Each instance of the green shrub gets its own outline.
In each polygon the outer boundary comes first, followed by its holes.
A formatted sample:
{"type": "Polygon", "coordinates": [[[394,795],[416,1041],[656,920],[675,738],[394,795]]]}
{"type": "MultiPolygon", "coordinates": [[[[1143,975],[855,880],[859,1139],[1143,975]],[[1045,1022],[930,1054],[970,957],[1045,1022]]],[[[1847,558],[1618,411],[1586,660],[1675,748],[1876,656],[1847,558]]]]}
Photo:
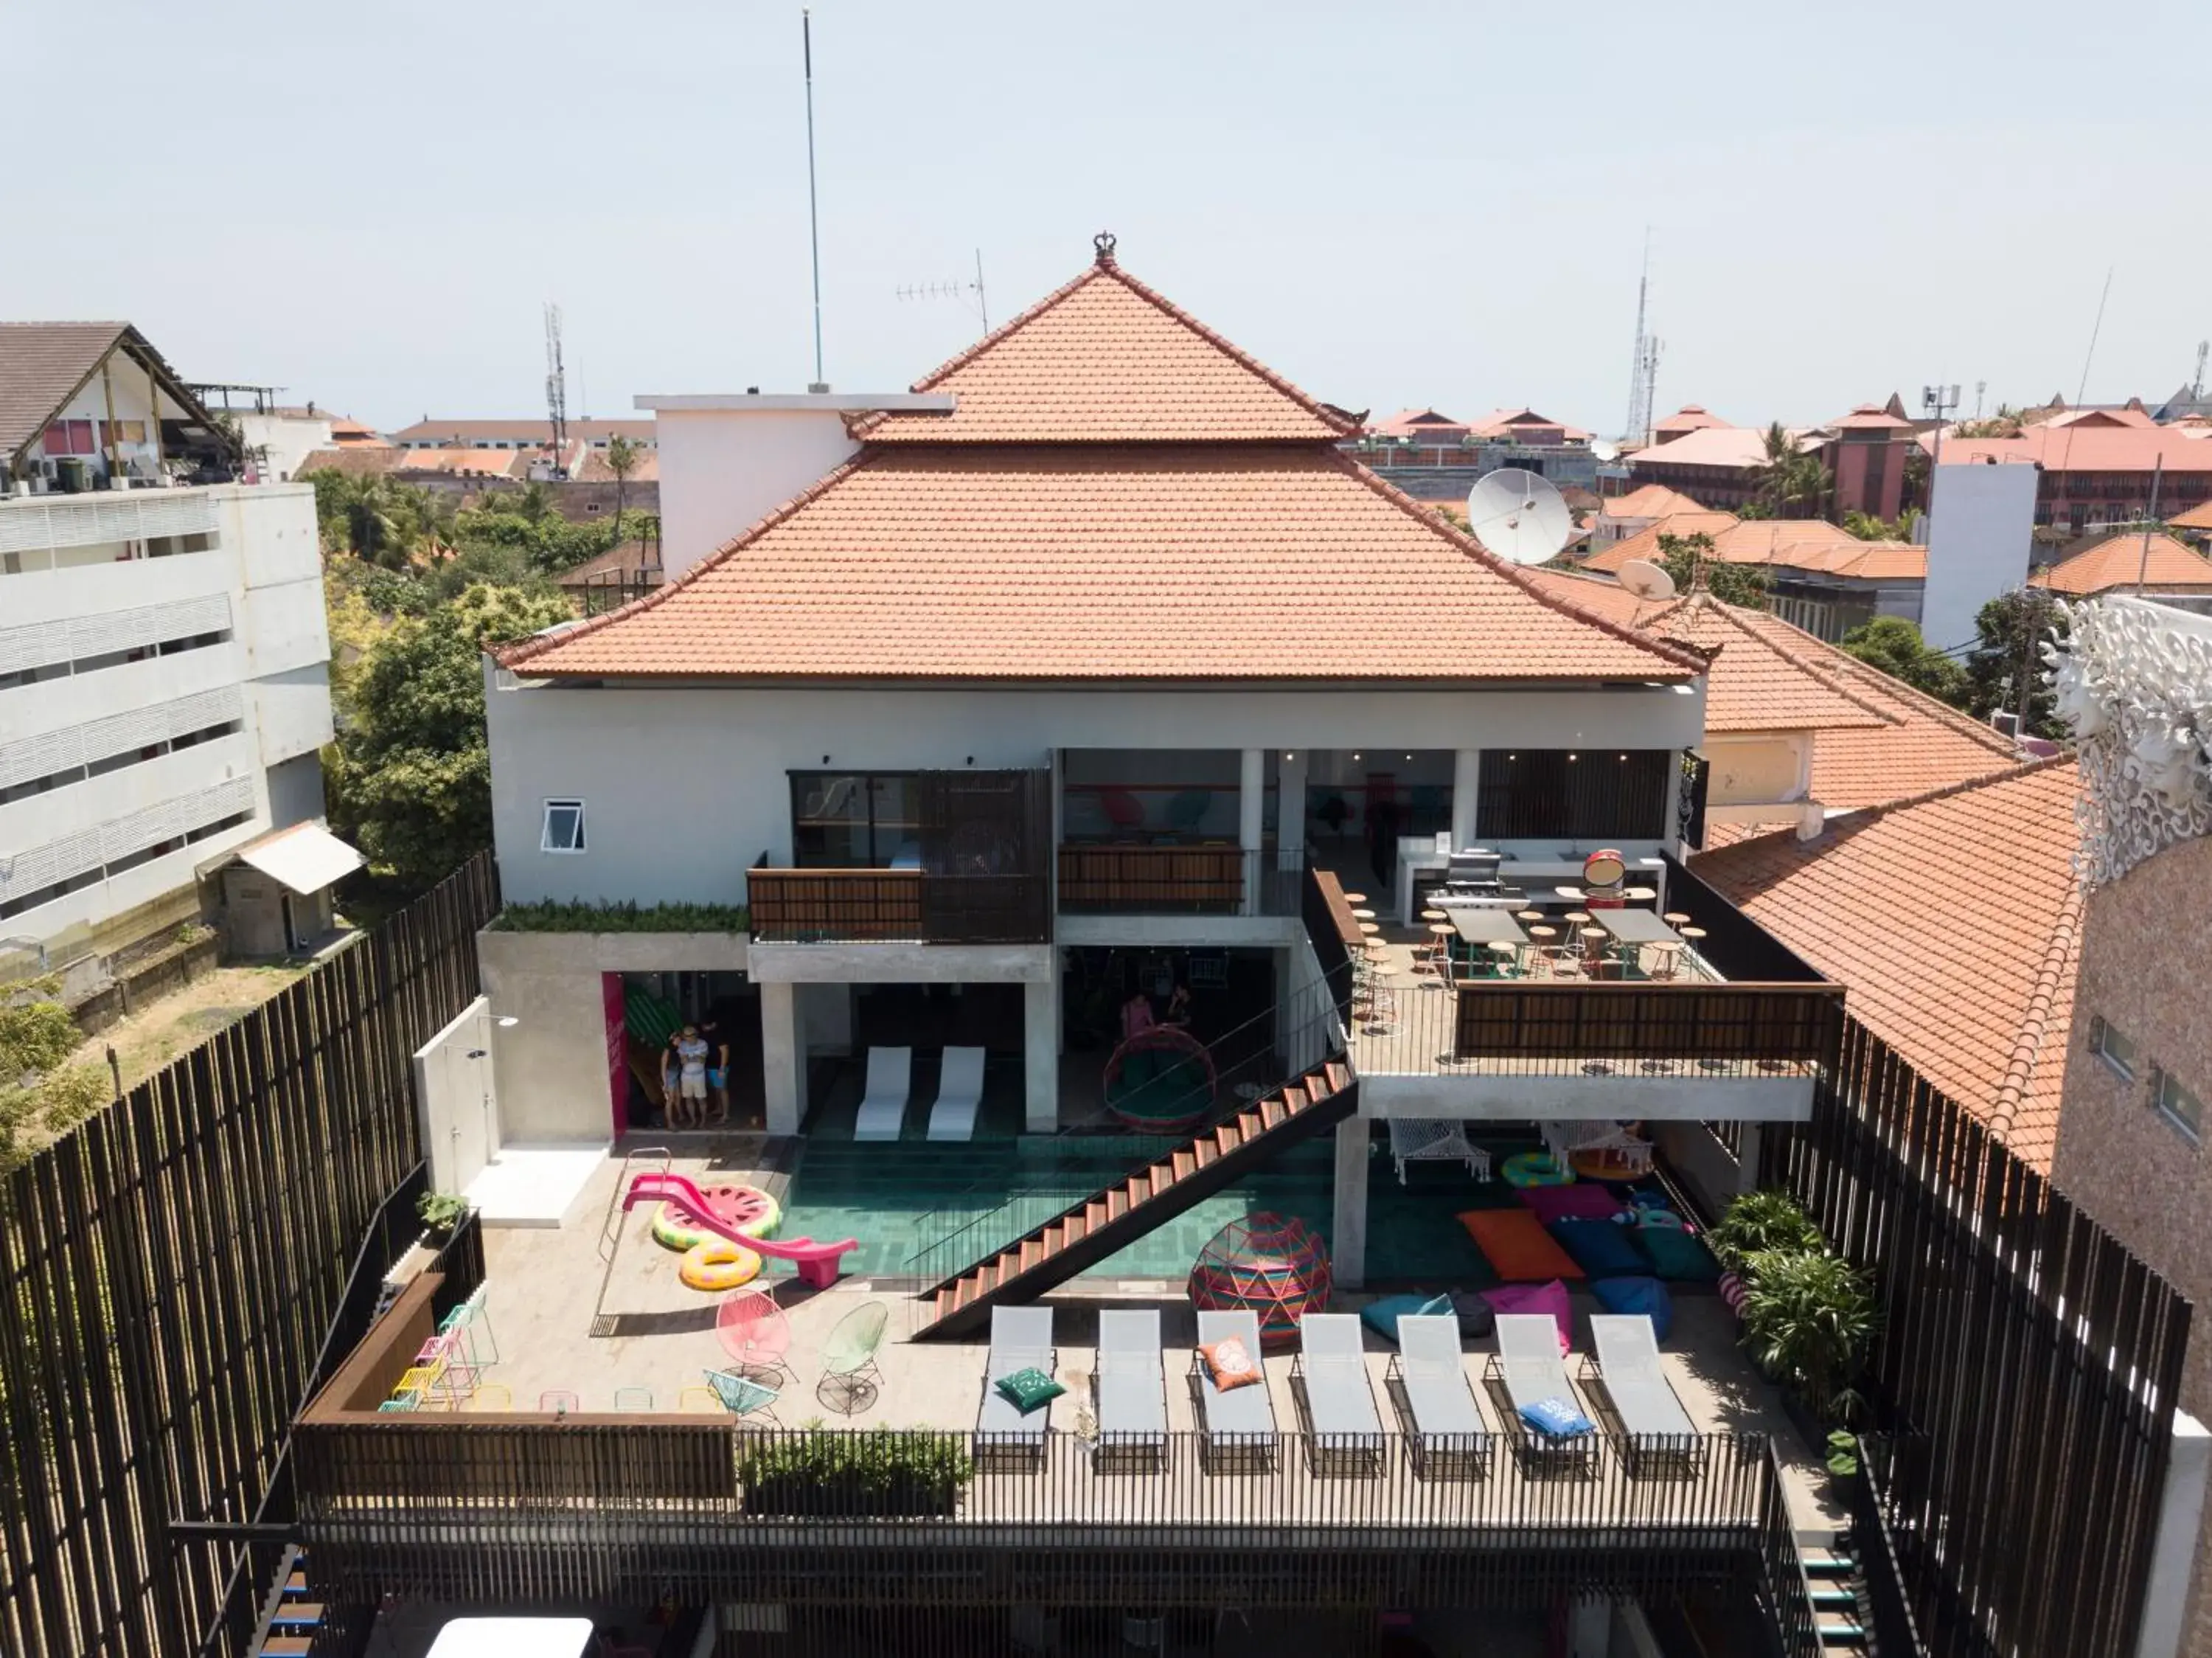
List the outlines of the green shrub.
{"type": "Polygon", "coordinates": [[[878,1429],[861,1432],[817,1432],[775,1438],[745,1452],[738,1466],[747,1510],[753,1514],[827,1516],[951,1515],[974,1470],[960,1436],[920,1430],[878,1429]]]}
{"type": "Polygon", "coordinates": [[[1862,1402],[1854,1387],[1880,1320],[1869,1277],[1837,1256],[1822,1252],[1769,1250],[1748,1258],[1745,1297],[1741,1310],[1746,1343],[1759,1365],[1778,1383],[1791,1389],[1823,1420],[1848,1421],[1862,1402]]]}
{"type": "Polygon", "coordinates": [[[1816,1225],[1793,1198],[1778,1190],[1762,1190],[1742,1194],[1733,1201],[1723,1219],[1707,1233],[1705,1241],[1725,1266],[1743,1275],[1752,1257],[1765,1252],[1822,1251],[1826,1246],[1816,1225]]]}
{"type": "Polygon", "coordinates": [[[468,1212],[469,1205],[465,1198],[456,1195],[426,1192],[419,1199],[416,1205],[418,1216],[428,1231],[441,1240],[447,1235],[468,1212]]]}
{"type": "Polygon", "coordinates": [[[679,903],[641,906],[634,903],[605,904],[574,901],[507,905],[490,924],[491,930],[523,932],[658,933],[744,932],[749,927],[749,912],[744,905],[679,903]]]}

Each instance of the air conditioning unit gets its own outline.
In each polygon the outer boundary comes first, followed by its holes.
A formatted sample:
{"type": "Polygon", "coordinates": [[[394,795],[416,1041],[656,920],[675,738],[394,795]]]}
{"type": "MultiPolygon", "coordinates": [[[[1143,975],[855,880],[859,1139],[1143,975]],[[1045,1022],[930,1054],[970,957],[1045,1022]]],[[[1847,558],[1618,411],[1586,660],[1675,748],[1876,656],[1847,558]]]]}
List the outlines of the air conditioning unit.
{"type": "Polygon", "coordinates": [[[2002,710],[1994,710],[1988,716],[1990,726],[2000,735],[2016,741],[2021,738],[2021,717],[2016,714],[2002,710]]]}

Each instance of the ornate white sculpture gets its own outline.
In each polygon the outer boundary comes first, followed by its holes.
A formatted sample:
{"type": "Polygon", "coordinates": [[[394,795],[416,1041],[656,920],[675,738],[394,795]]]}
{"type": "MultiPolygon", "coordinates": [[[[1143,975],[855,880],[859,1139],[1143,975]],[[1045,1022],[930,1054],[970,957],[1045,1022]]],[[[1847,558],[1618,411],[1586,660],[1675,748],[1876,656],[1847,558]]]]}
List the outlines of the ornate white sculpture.
{"type": "Polygon", "coordinates": [[[2078,743],[2084,794],[2079,809],[2085,836],[2076,863],[2085,885],[2093,888],[2117,879],[2171,844],[2212,833],[2212,622],[2136,600],[2116,599],[2061,605],[2069,623],[2068,639],[2043,651],[2051,668],[2058,714],[2069,723],[2078,743]]]}

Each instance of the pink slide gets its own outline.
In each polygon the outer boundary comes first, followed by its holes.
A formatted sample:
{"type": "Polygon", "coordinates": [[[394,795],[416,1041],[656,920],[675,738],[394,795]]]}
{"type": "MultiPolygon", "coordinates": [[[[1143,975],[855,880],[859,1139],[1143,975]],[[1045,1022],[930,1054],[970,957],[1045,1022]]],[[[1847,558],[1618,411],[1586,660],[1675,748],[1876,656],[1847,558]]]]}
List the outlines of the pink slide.
{"type": "Polygon", "coordinates": [[[854,1238],[823,1244],[806,1238],[781,1240],[748,1236],[724,1225],[693,1180],[679,1175],[648,1173],[635,1176],[623,1202],[625,1211],[645,1201],[672,1201],[682,1206],[700,1228],[763,1256],[794,1262],[802,1282],[817,1288],[829,1288],[839,1277],[838,1258],[858,1247],[854,1238]]]}

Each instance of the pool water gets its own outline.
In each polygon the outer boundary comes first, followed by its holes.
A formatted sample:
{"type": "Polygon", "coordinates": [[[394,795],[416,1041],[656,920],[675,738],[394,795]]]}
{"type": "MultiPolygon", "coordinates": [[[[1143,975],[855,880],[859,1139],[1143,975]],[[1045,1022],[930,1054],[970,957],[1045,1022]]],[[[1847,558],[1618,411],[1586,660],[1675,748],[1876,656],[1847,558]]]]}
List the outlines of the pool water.
{"type": "MultiPolygon", "coordinates": [[[[787,1197],[783,1235],[859,1240],[843,1264],[852,1277],[947,1277],[1182,1142],[1134,1136],[1039,1136],[947,1144],[809,1140],[787,1197]]],[[[1368,1281],[1372,1287],[1395,1283],[1480,1288],[1497,1279],[1456,1216],[1468,1210],[1513,1205],[1516,1199],[1504,1181],[1476,1182],[1457,1164],[1413,1164],[1401,1186],[1384,1142],[1376,1140],[1370,1158],[1368,1281]]],[[[1297,1217],[1327,1240],[1332,1229],[1333,1138],[1323,1137],[1293,1148],[1088,1270],[1089,1277],[1177,1280],[1187,1277],[1202,1247],[1224,1226],[1258,1212],[1297,1217]]],[[[1540,1149],[1527,1140],[1501,1140],[1490,1146],[1495,1167],[1515,1152],[1540,1149]]]]}

